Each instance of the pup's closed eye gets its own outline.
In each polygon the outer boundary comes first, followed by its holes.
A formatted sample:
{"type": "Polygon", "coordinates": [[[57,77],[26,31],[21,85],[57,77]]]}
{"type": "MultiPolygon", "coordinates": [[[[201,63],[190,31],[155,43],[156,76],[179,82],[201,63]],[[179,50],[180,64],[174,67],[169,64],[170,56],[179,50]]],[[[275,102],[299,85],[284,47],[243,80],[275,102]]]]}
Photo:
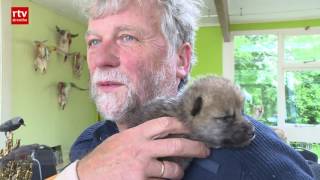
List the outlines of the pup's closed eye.
{"type": "Polygon", "coordinates": [[[201,96],[200,96],[198,97],[197,97],[193,105],[193,110],[192,108],[191,115],[194,116],[195,116],[200,113],[200,112],[202,108],[203,100],[201,96]]]}
{"type": "Polygon", "coordinates": [[[233,119],[235,118],[235,113],[234,113],[231,115],[228,114],[226,115],[214,117],[216,119],[224,120],[233,119]]]}

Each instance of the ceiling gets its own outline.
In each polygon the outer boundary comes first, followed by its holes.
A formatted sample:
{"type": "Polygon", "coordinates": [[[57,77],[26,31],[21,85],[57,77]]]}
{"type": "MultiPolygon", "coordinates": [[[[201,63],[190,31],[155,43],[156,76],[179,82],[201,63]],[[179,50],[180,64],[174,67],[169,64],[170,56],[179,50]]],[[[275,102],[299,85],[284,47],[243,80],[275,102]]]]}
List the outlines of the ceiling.
{"type": "MultiPolygon", "coordinates": [[[[228,7],[230,23],[233,24],[245,23],[262,22],[266,22],[285,21],[292,20],[313,19],[320,18],[320,0],[228,0],[228,7]]],[[[85,24],[86,22],[85,17],[80,14],[79,9],[77,5],[77,0],[33,0],[31,1],[51,9],[60,14],[69,17],[85,24]]],[[[214,0],[205,0],[205,5],[202,10],[202,17],[200,20],[200,25],[218,25],[218,19],[214,4],[214,0]]]]}

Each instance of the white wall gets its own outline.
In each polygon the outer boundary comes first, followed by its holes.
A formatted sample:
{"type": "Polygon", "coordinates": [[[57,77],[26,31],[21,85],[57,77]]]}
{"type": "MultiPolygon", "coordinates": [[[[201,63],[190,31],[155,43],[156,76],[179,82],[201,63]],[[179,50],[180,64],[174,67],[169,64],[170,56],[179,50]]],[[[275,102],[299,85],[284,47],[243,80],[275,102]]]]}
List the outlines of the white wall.
{"type": "MultiPolygon", "coordinates": [[[[10,87],[11,81],[12,70],[11,66],[12,54],[11,48],[12,48],[11,44],[12,40],[11,33],[11,22],[10,18],[11,18],[10,10],[11,4],[11,0],[1,0],[0,9],[0,24],[1,28],[0,33],[0,37],[1,41],[0,46],[0,77],[1,81],[0,86],[0,110],[1,116],[0,123],[1,123],[11,118],[11,114],[10,110],[11,108],[10,97],[11,85],[10,87]]],[[[2,147],[4,143],[4,137],[3,133],[0,133],[0,147],[2,147]]]]}

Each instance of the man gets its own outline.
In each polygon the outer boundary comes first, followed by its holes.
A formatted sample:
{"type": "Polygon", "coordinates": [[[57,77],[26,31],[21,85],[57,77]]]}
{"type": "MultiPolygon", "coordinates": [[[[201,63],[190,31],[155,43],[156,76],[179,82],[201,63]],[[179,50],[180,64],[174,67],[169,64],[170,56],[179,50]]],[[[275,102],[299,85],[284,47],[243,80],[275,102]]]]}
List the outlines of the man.
{"type": "Polygon", "coordinates": [[[91,93],[99,111],[107,121],[99,122],[85,130],[76,141],[71,149],[70,158],[74,162],[58,175],[58,179],[128,179],[132,180],[147,179],[235,179],[312,179],[310,170],[303,159],[289,147],[282,143],[270,129],[252,119],[247,117],[256,127],[257,131],[256,138],[248,147],[241,149],[222,149],[210,151],[203,143],[181,138],[161,139],[167,135],[177,133],[181,134],[189,132],[177,119],[167,117],[151,120],[136,127],[127,129],[126,124],[116,121],[129,107],[133,106],[138,102],[143,103],[160,96],[175,96],[180,88],[187,82],[189,71],[194,60],[193,56],[194,34],[197,28],[196,23],[199,13],[200,0],[97,0],[91,2],[88,9],[89,15],[89,22],[86,37],[89,69],[91,78],[91,93]],[[175,156],[199,158],[194,160],[185,172],[173,162],[159,160],[157,158],[175,156]]]}

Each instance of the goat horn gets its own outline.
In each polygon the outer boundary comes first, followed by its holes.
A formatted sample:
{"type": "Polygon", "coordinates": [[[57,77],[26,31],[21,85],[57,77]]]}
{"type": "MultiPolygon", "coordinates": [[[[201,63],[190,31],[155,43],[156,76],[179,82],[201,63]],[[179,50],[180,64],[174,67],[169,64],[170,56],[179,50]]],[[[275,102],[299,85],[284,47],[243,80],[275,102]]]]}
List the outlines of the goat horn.
{"type": "Polygon", "coordinates": [[[71,34],[72,39],[73,38],[78,36],[78,34],[71,34]]]}
{"type": "Polygon", "coordinates": [[[56,29],[59,33],[61,30],[60,29],[56,24],[56,29]]]}

